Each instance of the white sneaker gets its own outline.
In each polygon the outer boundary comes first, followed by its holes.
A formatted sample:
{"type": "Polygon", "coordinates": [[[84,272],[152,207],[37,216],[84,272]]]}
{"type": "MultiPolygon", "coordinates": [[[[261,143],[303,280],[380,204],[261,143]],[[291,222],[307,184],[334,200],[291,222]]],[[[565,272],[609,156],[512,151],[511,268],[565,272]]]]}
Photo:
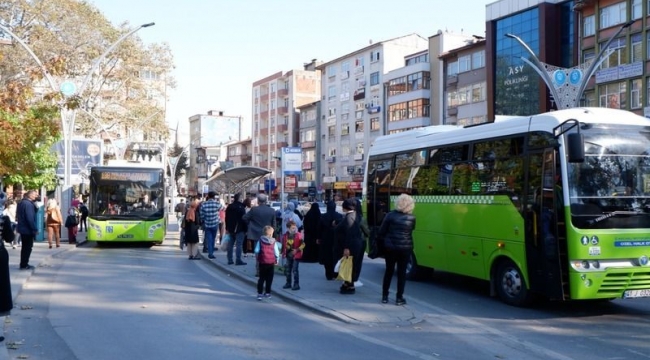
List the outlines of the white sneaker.
{"type": "Polygon", "coordinates": [[[354,285],[356,287],[362,287],[363,285],[363,283],[359,280],[355,282],[354,285]]]}

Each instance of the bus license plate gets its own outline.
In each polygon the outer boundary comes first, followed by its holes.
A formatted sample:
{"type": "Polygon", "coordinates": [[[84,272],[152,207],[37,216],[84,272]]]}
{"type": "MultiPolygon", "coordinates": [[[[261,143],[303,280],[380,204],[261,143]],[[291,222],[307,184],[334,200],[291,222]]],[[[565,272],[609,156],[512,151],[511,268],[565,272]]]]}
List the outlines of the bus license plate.
{"type": "Polygon", "coordinates": [[[642,290],[628,290],[624,292],[623,298],[627,299],[628,298],[635,298],[650,297],[650,289],[644,289],[642,290]]]}

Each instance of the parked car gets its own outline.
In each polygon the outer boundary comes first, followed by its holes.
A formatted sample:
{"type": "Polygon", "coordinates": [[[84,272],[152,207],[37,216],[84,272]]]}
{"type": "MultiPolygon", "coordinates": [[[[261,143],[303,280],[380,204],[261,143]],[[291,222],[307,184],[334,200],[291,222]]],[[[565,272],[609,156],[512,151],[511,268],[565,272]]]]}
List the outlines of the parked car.
{"type": "Polygon", "coordinates": [[[282,203],[278,201],[273,201],[269,203],[269,206],[273,208],[273,209],[277,211],[281,211],[282,209],[282,203]]]}

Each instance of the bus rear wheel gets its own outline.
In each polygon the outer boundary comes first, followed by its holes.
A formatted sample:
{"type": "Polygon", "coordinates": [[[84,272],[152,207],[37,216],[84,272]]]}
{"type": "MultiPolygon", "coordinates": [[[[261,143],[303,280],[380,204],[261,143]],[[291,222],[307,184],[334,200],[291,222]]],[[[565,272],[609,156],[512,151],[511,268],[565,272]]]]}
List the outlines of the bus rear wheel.
{"type": "Polygon", "coordinates": [[[530,302],[531,296],[526,286],[525,280],[519,268],[510,260],[501,261],[497,269],[496,280],[497,291],[500,299],[507,304],[515,306],[525,306],[530,302]]]}

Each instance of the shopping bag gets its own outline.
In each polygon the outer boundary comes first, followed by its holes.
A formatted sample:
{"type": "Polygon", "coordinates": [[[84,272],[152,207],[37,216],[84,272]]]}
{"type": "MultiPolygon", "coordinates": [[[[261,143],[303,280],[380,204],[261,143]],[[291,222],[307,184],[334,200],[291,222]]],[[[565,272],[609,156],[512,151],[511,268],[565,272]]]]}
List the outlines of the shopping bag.
{"type": "Polygon", "coordinates": [[[228,249],[229,243],[229,242],[233,240],[231,235],[229,234],[231,233],[226,233],[221,240],[220,247],[224,251],[228,249]]]}
{"type": "Polygon", "coordinates": [[[347,257],[343,257],[340,261],[340,266],[338,272],[337,280],[342,280],[348,282],[352,282],[352,272],[353,260],[353,256],[349,256],[347,257]]]}
{"type": "Polygon", "coordinates": [[[343,258],[341,260],[340,258],[336,264],[335,263],[334,272],[337,273],[339,271],[341,263],[343,258]]]}

